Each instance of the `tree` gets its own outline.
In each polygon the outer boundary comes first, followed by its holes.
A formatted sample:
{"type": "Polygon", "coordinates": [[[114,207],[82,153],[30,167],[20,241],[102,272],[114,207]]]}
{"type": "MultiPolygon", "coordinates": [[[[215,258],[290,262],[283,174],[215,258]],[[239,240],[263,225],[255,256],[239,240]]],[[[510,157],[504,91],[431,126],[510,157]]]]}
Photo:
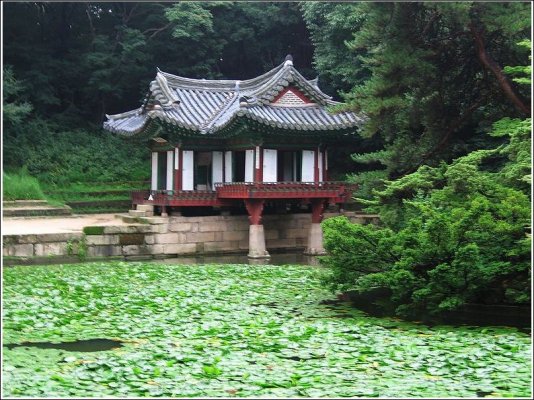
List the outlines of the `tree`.
{"type": "Polygon", "coordinates": [[[124,176],[148,174],[147,151],[102,132],[102,123],[106,114],[114,114],[139,107],[158,68],[165,71],[192,78],[224,78],[241,79],[256,76],[281,63],[288,53],[293,53],[297,65],[311,78],[315,77],[311,68],[312,46],[297,3],[272,3],[266,4],[218,2],[135,3],[127,2],[68,2],[60,3],[26,2],[7,4],[4,8],[4,62],[12,67],[6,68],[4,85],[7,89],[5,98],[4,167],[19,168],[26,163],[29,171],[50,182],[67,184],[69,179],[105,179],[109,181],[130,180],[124,176]],[[77,148],[77,154],[91,154],[92,166],[67,150],[77,148]],[[132,159],[131,154],[136,154],[140,163],[146,163],[145,169],[132,159]],[[103,155],[113,158],[112,162],[104,160],[103,155]],[[112,155],[106,150],[118,147],[112,155]],[[105,173],[95,174],[99,169],[105,173]]]}
{"type": "Polygon", "coordinates": [[[24,100],[22,96],[25,89],[24,84],[15,78],[13,70],[11,66],[5,65],[3,71],[3,120],[6,125],[13,125],[21,123],[24,118],[32,111],[32,107],[30,103],[24,100]]]}
{"type": "MultiPolygon", "coordinates": [[[[345,40],[347,60],[359,60],[352,65],[361,73],[371,70],[371,75],[360,82],[353,78],[354,88],[345,97],[351,109],[367,113],[369,120],[362,133],[365,138],[379,137],[383,147],[375,152],[354,154],[354,160],[370,171],[353,175],[352,179],[361,184],[362,193],[370,198],[373,188],[381,188],[384,179],[394,179],[413,172],[422,164],[437,166],[442,161],[448,161],[481,147],[493,147],[498,140],[485,134],[489,131],[492,123],[505,116],[522,117],[529,108],[528,91],[504,77],[501,65],[524,64],[528,53],[515,44],[528,33],[530,28],[530,9],[526,3],[428,3],[362,3],[357,6],[341,4],[329,7],[324,4],[325,26],[310,23],[311,34],[317,47],[315,56],[316,64],[322,73],[337,72],[327,63],[330,46],[328,41],[319,39],[322,32],[338,32],[347,20],[355,20],[351,27],[353,38],[345,40]],[[343,14],[352,16],[342,21],[336,15],[343,14]]],[[[338,46],[333,53],[341,51],[338,46]]]]}
{"type": "MultiPolygon", "coordinates": [[[[490,136],[507,139],[497,148],[476,150],[447,164],[442,162],[438,167],[422,166],[415,172],[392,181],[386,181],[384,190],[375,190],[373,200],[361,200],[381,216],[382,226],[350,224],[345,217],[324,221],[325,247],[330,254],[321,261],[332,270],[327,282],[333,290],[354,289],[365,293],[376,288],[387,289],[399,315],[410,316],[454,310],[469,302],[509,304],[523,304],[530,302],[530,217],[531,119],[505,118],[494,123],[490,136]]],[[[504,68],[507,73],[516,75],[515,81],[523,85],[530,85],[530,69],[526,67],[504,68]]],[[[530,47],[529,41],[520,43],[530,47]]]]}

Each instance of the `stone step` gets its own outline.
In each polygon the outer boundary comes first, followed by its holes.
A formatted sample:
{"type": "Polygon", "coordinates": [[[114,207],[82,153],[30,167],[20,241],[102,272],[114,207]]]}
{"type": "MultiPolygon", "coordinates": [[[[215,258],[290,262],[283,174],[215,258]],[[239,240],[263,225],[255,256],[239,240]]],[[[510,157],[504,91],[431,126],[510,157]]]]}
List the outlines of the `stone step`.
{"type": "Polygon", "coordinates": [[[20,217],[43,216],[57,216],[72,215],[72,211],[70,207],[66,206],[62,207],[46,206],[41,207],[30,207],[8,208],[3,209],[3,217],[20,217]]]}
{"type": "Polygon", "coordinates": [[[122,219],[123,222],[129,224],[133,224],[146,223],[144,220],[145,217],[133,216],[134,215],[124,214],[116,214],[115,217],[118,218],[122,219]]]}
{"type": "Polygon", "coordinates": [[[31,207],[35,207],[48,206],[48,204],[46,200],[16,200],[14,201],[3,201],[3,208],[12,208],[31,207]]]}
{"type": "Polygon", "coordinates": [[[138,217],[144,217],[146,216],[146,212],[143,210],[139,210],[140,209],[136,210],[129,210],[128,213],[129,216],[138,217]]]}

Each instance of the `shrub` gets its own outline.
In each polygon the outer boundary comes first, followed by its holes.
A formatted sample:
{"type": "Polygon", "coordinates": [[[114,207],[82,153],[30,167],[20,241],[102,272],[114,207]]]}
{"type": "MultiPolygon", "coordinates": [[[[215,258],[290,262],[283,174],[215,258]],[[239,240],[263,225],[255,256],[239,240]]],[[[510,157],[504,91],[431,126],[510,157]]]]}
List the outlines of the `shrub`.
{"type": "MultiPolygon", "coordinates": [[[[399,315],[414,316],[424,312],[437,313],[456,309],[468,302],[514,304],[530,302],[530,236],[526,234],[530,223],[530,200],[519,179],[510,179],[511,174],[505,165],[499,172],[489,172],[481,167],[488,158],[502,155],[503,148],[509,156],[515,150],[509,146],[494,150],[484,150],[473,152],[449,165],[443,164],[437,168],[421,167],[417,172],[387,184],[382,192],[375,191],[374,210],[381,213],[383,226],[351,224],[346,218],[335,218],[324,221],[325,247],[329,254],[320,261],[332,270],[325,282],[334,290],[352,289],[365,293],[378,288],[387,289],[399,315]]],[[[525,148],[530,140],[525,138],[524,145],[514,147],[525,148]]],[[[521,178],[525,172],[521,170],[516,175],[521,178]]]]}
{"type": "Polygon", "coordinates": [[[3,192],[4,200],[16,200],[31,199],[40,200],[45,199],[45,197],[38,181],[38,180],[28,174],[27,170],[25,168],[15,173],[3,173],[3,192]]]}

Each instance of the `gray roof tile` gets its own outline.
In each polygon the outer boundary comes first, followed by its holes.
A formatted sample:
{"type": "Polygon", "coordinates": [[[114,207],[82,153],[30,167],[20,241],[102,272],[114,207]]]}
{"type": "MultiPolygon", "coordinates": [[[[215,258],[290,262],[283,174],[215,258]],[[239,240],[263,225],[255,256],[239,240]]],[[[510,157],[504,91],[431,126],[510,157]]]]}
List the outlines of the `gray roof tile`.
{"type": "Polygon", "coordinates": [[[308,81],[293,67],[291,62],[285,62],[277,67],[256,78],[241,81],[229,80],[209,80],[185,78],[163,72],[158,70],[156,77],[150,84],[150,92],[147,103],[141,108],[121,114],[107,115],[108,120],[104,122],[104,129],[125,135],[132,136],[142,132],[151,119],[166,121],[171,124],[204,134],[215,134],[237,118],[249,118],[262,124],[269,126],[292,130],[329,130],[360,127],[366,118],[353,112],[329,113],[326,106],[338,104],[318,88],[317,79],[308,81]],[[295,86],[311,100],[311,104],[284,106],[269,103],[287,86],[295,86]]]}

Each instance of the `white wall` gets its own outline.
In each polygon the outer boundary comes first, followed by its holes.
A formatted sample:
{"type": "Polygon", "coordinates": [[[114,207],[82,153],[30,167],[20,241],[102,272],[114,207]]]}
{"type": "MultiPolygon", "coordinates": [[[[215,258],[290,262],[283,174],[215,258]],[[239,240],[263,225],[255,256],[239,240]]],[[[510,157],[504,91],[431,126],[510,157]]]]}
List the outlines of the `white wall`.
{"type": "Polygon", "coordinates": [[[263,182],[277,182],[277,150],[273,149],[263,149],[263,182]]]}
{"type": "Polygon", "coordinates": [[[194,190],[194,165],[193,161],[194,157],[194,151],[184,150],[182,153],[182,190],[194,190]]]}
{"type": "Polygon", "coordinates": [[[174,152],[174,150],[167,151],[167,159],[166,178],[166,190],[173,190],[173,156],[174,152]]]}
{"type": "Polygon", "coordinates": [[[226,151],[225,154],[225,174],[224,181],[227,182],[232,182],[233,180],[233,171],[232,166],[233,168],[232,159],[232,151],[226,151]]]}
{"type": "Polygon", "coordinates": [[[152,167],[151,174],[151,190],[157,190],[158,180],[158,153],[156,152],[152,152],[152,162],[151,169],[152,167]]]}
{"type": "Polygon", "coordinates": [[[221,151],[213,151],[212,154],[212,189],[215,190],[215,183],[218,183],[223,182],[223,152],[221,151]]]}
{"type": "Polygon", "coordinates": [[[301,182],[314,182],[315,176],[314,172],[315,162],[315,152],[312,150],[302,150],[302,167],[301,182]]]}
{"type": "Polygon", "coordinates": [[[246,150],[245,157],[245,182],[253,182],[254,180],[254,155],[255,151],[253,150],[246,150]]]}

